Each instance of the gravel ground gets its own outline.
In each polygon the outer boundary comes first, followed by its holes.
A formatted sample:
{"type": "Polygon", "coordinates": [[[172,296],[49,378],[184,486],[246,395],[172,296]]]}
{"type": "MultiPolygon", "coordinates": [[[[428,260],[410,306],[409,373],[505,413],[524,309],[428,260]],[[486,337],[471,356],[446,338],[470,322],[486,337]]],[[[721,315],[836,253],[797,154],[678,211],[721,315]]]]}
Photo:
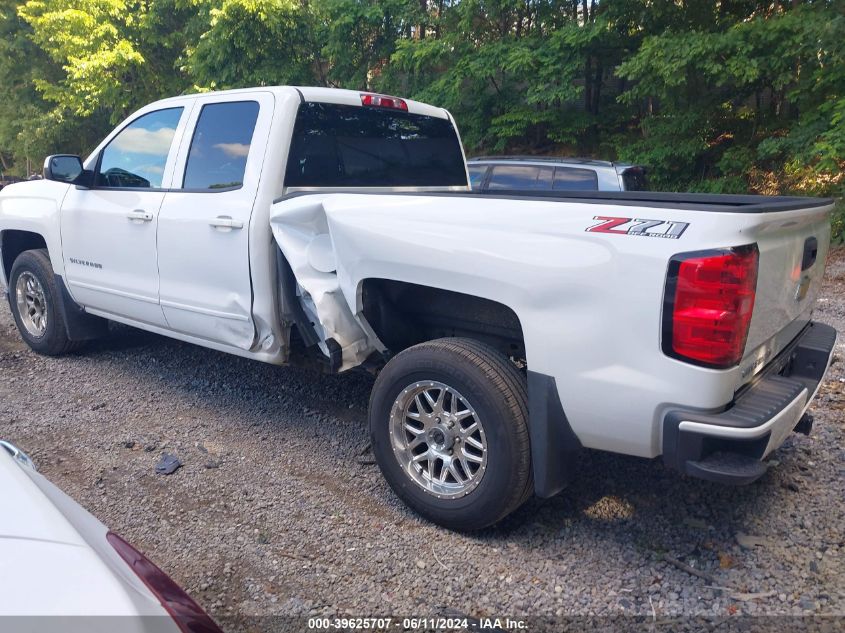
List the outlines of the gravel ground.
{"type": "MultiPolygon", "coordinates": [[[[53,359],[36,356],[21,344],[6,305],[0,311],[0,434],[30,452],[42,472],[103,521],[151,556],[215,617],[268,615],[438,615],[460,613],[476,617],[542,615],[728,616],[738,614],[845,614],[845,425],[845,368],[836,360],[813,408],[817,423],[812,437],[793,435],[774,456],[773,466],[762,480],[745,488],[729,488],[681,477],[655,462],[595,452],[583,455],[580,480],[554,499],[530,502],[500,526],[475,535],[454,534],[420,520],[397,501],[373,465],[359,463],[358,454],[367,441],[366,409],[371,379],[364,375],[320,376],[301,369],[268,366],[128,329],[69,358],[53,359]],[[154,467],[162,452],[176,453],[185,466],[170,476],[155,475],[154,467]]],[[[817,318],[845,332],[845,249],[832,254],[817,318]]]]}

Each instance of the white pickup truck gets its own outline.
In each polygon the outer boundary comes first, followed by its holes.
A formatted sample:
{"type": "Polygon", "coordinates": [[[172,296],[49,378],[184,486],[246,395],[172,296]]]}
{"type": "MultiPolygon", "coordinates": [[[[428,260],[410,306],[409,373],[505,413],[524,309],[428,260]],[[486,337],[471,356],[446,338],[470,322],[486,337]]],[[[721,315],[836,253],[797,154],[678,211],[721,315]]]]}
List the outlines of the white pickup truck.
{"type": "Polygon", "coordinates": [[[10,185],[0,192],[0,242],[3,280],[20,334],[33,350],[55,356],[103,333],[110,320],[268,363],[313,362],[334,373],[361,366],[377,374],[368,412],[372,446],[382,472],[397,495],[422,515],[452,529],[475,529],[494,524],[533,494],[548,498],[574,477],[574,454],[585,447],[663,460],[685,474],[728,483],[749,483],[765,473],[765,459],[794,430],[810,431],[807,409],[830,363],[837,332],[811,319],[830,240],[830,200],[631,192],[470,193],[464,154],[453,119],[446,110],[385,95],[315,88],[275,87],[182,96],[147,105],[116,128],[85,161],[61,154],[47,158],[43,180],[10,185]]]}

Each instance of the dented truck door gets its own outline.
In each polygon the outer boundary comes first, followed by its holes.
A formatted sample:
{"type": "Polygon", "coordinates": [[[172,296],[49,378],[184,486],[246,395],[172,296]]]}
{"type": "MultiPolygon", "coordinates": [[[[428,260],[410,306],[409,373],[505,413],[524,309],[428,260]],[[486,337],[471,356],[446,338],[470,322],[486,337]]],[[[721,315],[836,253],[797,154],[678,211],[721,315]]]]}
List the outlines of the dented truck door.
{"type": "Polygon", "coordinates": [[[252,287],[250,278],[249,229],[273,113],[274,99],[271,93],[252,94],[202,97],[197,100],[185,139],[179,151],[174,176],[174,189],[168,192],[161,209],[158,234],[158,260],[160,275],[160,302],[170,329],[245,350],[252,348],[256,337],[252,311],[252,287]]]}

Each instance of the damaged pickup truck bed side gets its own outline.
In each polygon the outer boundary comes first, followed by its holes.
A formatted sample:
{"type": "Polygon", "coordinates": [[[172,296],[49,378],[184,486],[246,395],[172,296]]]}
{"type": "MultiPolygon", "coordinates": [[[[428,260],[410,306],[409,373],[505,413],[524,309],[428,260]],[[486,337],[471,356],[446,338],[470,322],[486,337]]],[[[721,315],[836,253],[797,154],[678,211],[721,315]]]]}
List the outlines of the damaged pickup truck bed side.
{"type": "Polygon", "coordinates": [[[267,363],[315,362],[331,373],[362,366],[377,374],[368,412],[373,448],[381,470],[395,492],[421,515],[454,529],[487,527],[509,514],[531,495],[554,496],[575,474],[573,456],[583,447],[651,458],[660,457],[682,473],[727,483],[749,483],[765,473],[765,459],[794,429],[809,431],[808,409],[832,357],[837,332],[811,320],[830,240],[831,200],[647,193],[470,193],[463,151],[452,117],[443,109],[393,97],[340,90],[280,87],[181,96],[147,105],[114,130],[86,160],[60,154],[46,159],[44,180],[10,185],[0,193],[1,272],[22,338],[37,352],[58,355],[104,332],[108,319],[267,363]]]}

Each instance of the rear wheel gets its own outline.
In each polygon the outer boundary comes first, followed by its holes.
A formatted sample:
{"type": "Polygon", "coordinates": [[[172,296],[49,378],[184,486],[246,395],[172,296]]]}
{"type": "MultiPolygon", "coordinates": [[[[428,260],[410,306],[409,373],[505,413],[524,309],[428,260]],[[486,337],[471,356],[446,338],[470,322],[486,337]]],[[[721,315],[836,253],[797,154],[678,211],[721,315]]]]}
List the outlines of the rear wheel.
{"type": "Polygon", "coordinates": [[[21,336],[30,348],[39,353],[47,355],[60,355],[74,350],[80,345],[68,338],[62,311],[59,306],[60,296],[47,251],[43,249],[26,251],[18,256],[12,267],[9,280],[10,301],[12,313],[21,336]]]}
{"type": "Polygon", "coordinates": [[[510,361],[491,347],[470,339],[453,339],[433,340],[405,350],[389,362],[377,379],[371,398],[369,417],[372,445],[377,462],[391,487],[406,504],[431,521],[452,529],[469,530],[484,528],[497,522],[512,512],[530,496],[532,489],[530,453],[527,425],[527,395],[524,377],[510,361]]]}

